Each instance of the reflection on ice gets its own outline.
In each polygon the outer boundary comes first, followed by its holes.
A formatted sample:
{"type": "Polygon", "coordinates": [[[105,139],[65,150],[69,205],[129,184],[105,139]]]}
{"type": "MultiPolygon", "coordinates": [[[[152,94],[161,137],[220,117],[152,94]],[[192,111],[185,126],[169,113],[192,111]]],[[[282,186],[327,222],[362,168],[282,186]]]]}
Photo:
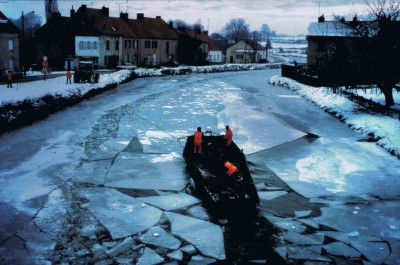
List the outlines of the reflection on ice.
{"type": "Polygon", "coordinates": [[[146,230],[153,226],[159,221],[162,211],[152,206],[148,205],[146,207],[142,207],[143,202],[112,189],[106,188],[89,188],[85,189],[78,189],[77,194],[81,197],[88,199],[87,208],[109,232],[114,239],[136,234],[146,230]]]}
{"type": "Polygon", "coordinates": [[[165,212],[166,216],[167,216],[171,223],[171,228],[172,232],[192,244],[205,256],[221,260],[225,259],[224,239],[221,228],[219,226],[209,222],[171,212],[165,212]]]}

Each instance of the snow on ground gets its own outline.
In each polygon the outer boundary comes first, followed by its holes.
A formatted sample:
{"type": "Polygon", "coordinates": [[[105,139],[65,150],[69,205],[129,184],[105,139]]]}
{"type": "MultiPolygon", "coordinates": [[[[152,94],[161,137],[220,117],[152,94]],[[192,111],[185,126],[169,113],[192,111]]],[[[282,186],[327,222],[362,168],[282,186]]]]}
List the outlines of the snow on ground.
{"type": "MultiPolygon", "coordinates": [[[[369,135],[373,134],[379,145],[397,156],[400,156],[400,123],[398,119],[380,114],[360,111],[360,106],[337,94],[331,93],[328,88],[320,87],[312,87],[301,84],[291,79],[277,76],[270,79],[270,83],[287,87],[308,99],[329,112],[334,113],[336,117],[340,117],[353,129],[361,132],[365,135],[369,135]]],[[[101,74],[99,83],[95,84],[84,83],[76,84],[66,84],[66,78],[65,76],[44,80],[22,83],[14,82],[14,88],[8,88],[5,86],[0,88],[0,106],[9,103],[15,103],[28,99],[40,98],[47,94],[56,95],[61,95],[67,97],[73,94],[84,94],[93,89],[105,87],[110,84],[122,82],[131,75],[131,70],[123,70],[106,74],[101,74]]],[[[218,71],[230,71],[260,69],[267,68],[266,64],[258,65],[240,65],[232,64],[230,65],[195,67],[185,67],[158,69],[138,69],[134,70],[139,77],[154,76],[161,76],[166,69],[178,74],[189,69],[191,73],[206,73],[218,71]]],[[[358,91],[359,95],[383,104],[384,96],[375,90],[358,91]]],[[[400,94],[394,91],[394,98],[396,103],[394,108],[400,109],[400,94]]],[[[35,75],[35,73],[28,73],[28,75],[35,75]]]]}
{"type": "MultiPolygon", "coordinates": [[[[270,83],[287,87],[313,102],[320,107],[340,118],[353,129],[367,136],[372,135],[379,145],[397,156],[400,156],[400,122],[399,118],[384,115],[367,111],[360,111],[362,107],[357,104],[338,94],[332,93],[329,88],[323,87],[313,87],[301,84],[291,79],[278,76],[271,77],[270,83]]],[[[374,90],[364,91],[357,94],[373,101],[383,103],[384,99],[383,95],[379,94],[374,90]]],[[[400,93],[393,92],[395,104],[393,108],[400,109],[400,93]]]]}

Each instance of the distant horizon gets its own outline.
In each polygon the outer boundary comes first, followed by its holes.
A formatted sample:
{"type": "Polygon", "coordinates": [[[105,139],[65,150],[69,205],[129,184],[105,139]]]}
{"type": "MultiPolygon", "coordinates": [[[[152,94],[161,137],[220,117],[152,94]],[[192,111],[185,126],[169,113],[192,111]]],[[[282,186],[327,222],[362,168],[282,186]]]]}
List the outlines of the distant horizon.
{"type": "MultiPolygon", "coordinates": [[[[209,33],[220,33],[226,24],[232,19],[243,18],[249,26],[250,31],[260,31],[262,24],[267,24],[271,30],[280,35],[294,36],[299,35],[307,35],[307,29],[310,23],[317,22],[318,17],[323,14],[327,20],[333,20],[334,15],[342,16],[349,19],[356,14],[360,16],[366,14],[367,6],[363,0],[355,0],[350,3],[346,0],[319,1],[304,0],[300,1],[292,0],[255,0],[251,1],[235,0],[226,1],[222,0],[115,0],[108,1],[102,0],[97,1],[81,0],[58,0],[58,9],[62,16],[69,17],[71,8],[78,9],[83,3],[89,7],[99,9],[104,6],[109,8],[111,17],[119,17],[120,12],[128,13],[130,18],[136,18],[136,13],[143,13],[147,17],[161,16],[166,22],[179,19],[189,24],[200,22],[209,33]]],[[[33,11],[42,19],[42,24],[46,23],[45,12],[45,0],[0,0],[0,10],[8,17],[12,19],[18,19],[22,13],[26,14],[33,11]]]]}

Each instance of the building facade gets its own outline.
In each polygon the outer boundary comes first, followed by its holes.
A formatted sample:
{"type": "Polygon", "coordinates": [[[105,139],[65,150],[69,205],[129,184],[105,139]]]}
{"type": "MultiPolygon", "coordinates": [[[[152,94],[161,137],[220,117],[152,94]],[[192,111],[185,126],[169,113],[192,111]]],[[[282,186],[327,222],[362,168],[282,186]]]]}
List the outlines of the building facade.
{"type": "Polygon", "coordinates": [[[21,71],[20,62],[20,32],[18,28],[0,11],[0,51],[1,49],[0,58],[0,71],[3,73],[8,70],[15,71],[21,71]]]}

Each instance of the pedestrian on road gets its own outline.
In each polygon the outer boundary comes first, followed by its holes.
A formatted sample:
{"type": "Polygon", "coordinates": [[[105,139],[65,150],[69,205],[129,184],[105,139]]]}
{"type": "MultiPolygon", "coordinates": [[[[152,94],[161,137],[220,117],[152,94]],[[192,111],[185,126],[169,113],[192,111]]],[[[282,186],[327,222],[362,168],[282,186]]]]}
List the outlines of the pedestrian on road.
{"type": "Polygon", "coordinates": [[[225,136],[224,134],[223,139],[225,139],[226,143],[226,146],[229,147],[232,143],[233,134],[229,126],[230,125],[226,125],[225,129],[226,128],[225,136]]]}
{"type": "Polygon", "coordinates": [[[72,75],[70,71],[68,70],[66,74],[67,82],[68,85],[68,81],[70,85],[71,83],[71,79],[72,75]]]}
{"type": "Polygon", "coordinates": [[[194,151],[195,155],[197,153],[201,154],[202,153],[202,149],[203,133],[201,131],[201,127],[198,127],[196,132],[194,134],[194,151]]]}
{"type": "Polygon", "coordinates": [[[7,81],[7,87],[13,88],[12,83],[12,75],[10,70],[6,73],[7,81]]]}

